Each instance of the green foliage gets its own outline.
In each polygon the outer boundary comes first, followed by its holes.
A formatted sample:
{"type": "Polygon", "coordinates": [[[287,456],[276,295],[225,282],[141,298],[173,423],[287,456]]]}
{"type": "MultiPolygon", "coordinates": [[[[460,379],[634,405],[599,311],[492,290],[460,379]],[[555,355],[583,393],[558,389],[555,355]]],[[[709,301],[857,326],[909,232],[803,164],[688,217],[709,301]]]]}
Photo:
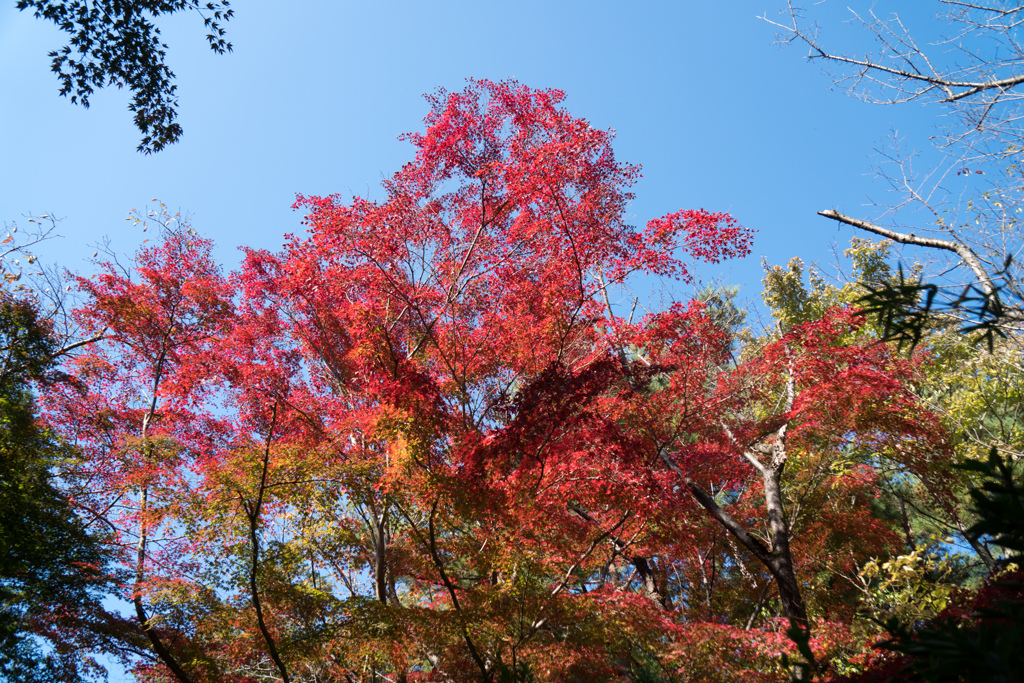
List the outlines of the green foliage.
{"type": "Polygon", "coordinates": [[[521,662],[511,666],[503,664],[498,667],[495,679],[496,683],[535,683],[536,679],[529,666],[525,663],[521,662]]]}
{"type": "Polygon", "coordinates": [[[196,11],[202,16],[210,49],[219,54],[232,50],[232,45],[225,40],[222,24],[230,19],[233,13],[227,1],[207,2],[200,0],[97,0],[17,0],[16,7],[21,10],[32,9],[37,18],[49,20],[71,37],[68,45],[50,53],[52,68],[61,84],[60,94],[87,108],[94,90],[110,85],[129,88],[134,95],[128,109],[134,113],[134,123],[143,136],[137,150],[147,154],[161,150],[179,139],[183,129],[176,121],[178,104],[173,73],[165,63],[167,45],[163,44],[160,29],[151,21],[162,15],[188,10],[196,11]]]}
{"type": "Polygon", "coordinates": [[[1008,319],[1017,314],[1017,309],[1007,304],[1016,297],[1003,284],[1011,274],[1012,256],[1007,254],[1003,267],[994,273],[992,291],[986,291],[978,282],[965,285],[955,298],[939,297],[940,289],[934,284],[921,282],[917,277],[905,278],[901,265],[897,281],[867,285],[868,292],[858,302],[868,314],[876,317],[883,330],[883,340],[897,342],[900,347],[915,348],[936,317],[945,314],[957,314],[967,320],[960,328],[961,333],[967,335],[978,334],[978,341],[983,341],[991,352],[997,340],[1007,338],[1005,326],[1008,319]]]}
{"type": "Polygon", "coordinates": [[[904,623],[911,623],[934,617],[946,609],[957,590],[957,585],[951,579],[954,573],[953,560],[915,550],[909,554],[899,556],[884,562],[872,560],[862,568],[860,575],[869,584],[868,593],[861,607],[872,620],[885,621],[894,616],[904,623]]]}
{"type": "Polygon", "coordinates": [[[1018,464],[1000,457],[995,448],[991,448],[987,462],[969,462],[958,465],[960,469],[979,473],[985,478],[980,487],[971,490],[970,494],[979,519],[972,527],[971,531],[979,535],[986,535],[992,538],[993,542],[1010,552],[1014,561],[1021,561],[1024,557],[1024,470],[1018,464]]]}
{"type": "Polygon", "coordinates": [[[765,275],[762,282],[764,288],[762,296],[777,322],[785,329],[821,318],[827,310],[836,306],[861,305],[870,293],[880,289],[887,292],[899,290],[901,282],[907,287],[915,287],[920,280],[921,266],[915,265],[907,277],[899,266],[898,274],[894,275],[889,262],[892,244],[889,240],[873,241],[854,237],[843,255],[850,260],[850,272],[847,282],[840,286],[831,283],[815,264],[807,267],[800,258],[792,258],[786,267],[763,264],[765,275]]]}
{"type": "Polygon", "coordinates": [[[875,316],[883,331],[883,341],[896,341],[900,349],[907,345],[912,351],[921,340],[930,317],[930,313],[938,288],[933,284],[925,284],[913,279],[907,280],[900,264],[897,281],[867,285],[868,292],[858,300],[866,314],[875,316]]]}
{"type": "Polygon", "coordinates": [[[942,404],[949,429],[958,435],[958,450],[965,459],[984,460],[993,444],[1003,452],[1020,453],[1024,447],[1024,377],[1019,370],[1020,348],[1015,340],[998,341],[991,352],[978,346],[954,330],[949,332],[940,328],[929,335],[927,348],[930,359],[925,370],[929,377],[927,397],[929,401],[942,404]]]}
{"type": "Polygon", "coordinates": [[[656,656],[644,651],[640,651],[633,656],[633,660],[631,664],[630,671],[631,678],[634,683],[667,683],[667,681],[675,680],[666,666],[661,663],[656,656]]]}
{"type": "Polygon", "coordinates": [[[739,286],[725,286],[717,287],[707,286],[697,293],[696,299],[706,306],[705,313],[724,329],[727,330],[735,336],[740,334],[747,317],[747,310],[736,304],[740,290],[739,286]]]}
{"type": "Polygon", "coordinates": [[[787,267],[763,265],[765,269],[763,299],[782,329],[788,329],[796,325],[820,318],[827,309],[840,303],[833,288],[828,286],[814,267],[807,269],[801,259],[795,257],[788,262],[787,267]],[[804,285],[805,271],[810,278],[810,286],[804,285]]]}
{"type": "Polygon", "coordinates": [[[908,656],[911,660],[906,669],[914,681],[940,682],[953,681],[964,683],[1011,683],[1018,680],[1024,666],[1024,603],[1017,602],[996,610],[989,610],[984,613],[982,621],[970,624],[951,619],[935,620],[913,631],[893,618],[886,626],[893,638],[884,647],[908,656]]]}
{"type": "MultiPolygon", "coordinates": [[[[1009,570],[992,579],[975,601],[972,610],[948,613],[916,627],[893,616],[885,625],[891,637],[882,647],[905,655],[908,660],[904,672],[921,681],[1006,682],[1017,681],[1024,668],[1024,585],[1019,569],[1012,565],[1009,570]]],[[[986,462],[968,462],[958,467],[976,472],[984,477],[982,485],[970,490],[978,520],[971,529],[973,533],[991,536],[993,542],[1009,551],[1011,561],[1019,562],[1024,556],[1024,472],[1000,456],[993,447],[986,462]]]]}
{"type": "Polygon", "coordinates": [[[49,473],[57,461],[68,456],[66,448],[36,424],[33,401],[27,382],[45,378],[56,346],[47,324],[41,321],[31,303],[3,294],[0,303],[0,673],[9,680],[32,681],[69,680],[77,679],[81,656],[69,658],[74,661],[69,672],[66,643],[50,641],[52,653],[38,646],[31,634],[42,626],[51,636],[63,627],[54,621],[61,612],[72,608],[82,616],[105,586],[101,569],[105,561],[97,541],[85,530],[49,473]]]}

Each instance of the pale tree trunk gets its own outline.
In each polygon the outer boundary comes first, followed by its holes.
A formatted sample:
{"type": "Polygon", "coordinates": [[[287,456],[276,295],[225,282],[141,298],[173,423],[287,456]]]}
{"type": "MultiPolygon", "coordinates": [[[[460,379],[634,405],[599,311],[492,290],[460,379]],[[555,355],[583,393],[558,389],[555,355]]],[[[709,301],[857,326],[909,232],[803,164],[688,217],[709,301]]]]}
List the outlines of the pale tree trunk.
{"type": "MultiPolygon", "coordinates": [[[[694,498],[710,513],[749,551],[763,564],[773,577],[778,585],[784,613],[793,623],[804,629],[809,628],[806,611],[801,595],[789,549],[789,535],[781,506],[769,507],[769,521],[772,532],[773,549],[769,549],[760,541],[748,533],[745,528],[720,507],[711,496],[694,482],[687,482],[694,498]]],[[[770,485],[766,481],[766,489],[772,487],[777,490],[777,481],[770,485]]]]}
{"type": "Polygon", "coordinates": [[[780,482],[782,469],[781,465],[766,469],[763,477],[765,494],[772,540],[772,562],[769,568],[776,580],[784,610],[789,619],[803,628],[808,629],[808,623],[805,606],[803,602],[793,564],[790,548],[790,536],[785,517],[780,482]]]}
{"type": "MultiPolygon", "coordinates": [[[[761,474],[769,525],[771,548],[767,547],[717,504],[712,496],[686,475],[685,481],[695,499],[710,513],[750,552],[762,563],[775,579],[785,615],[794,624],[805,630],[809,630],[809,622],[796,575],[790,549],[790,531],[786,519],[781,488],[781,479],[787,458],[786,447],[786,435],[788,427],[786,422],[774,433],[772,442],[768,444],[757,442],[749,446],[737,443],[730,430],[723,424],[726,433],[740,449],[744,458],[761,474]]],[[[791,372],[786,383],[785,413],[791,411],[795,401],[795,383],[791,372]]],[[[675,472],[682,471],[663,448],[660,453],[663,462],[675,472]]]]}
{"type": "Polygon", "coordinates": [[[373,569],[376,599],[383,604],[388,604],[388,589],[386,559],[387,538],[386,517],[386,508],[378,515],[372,509],[373,519],[373,543],[375,554],[373,569]]]}

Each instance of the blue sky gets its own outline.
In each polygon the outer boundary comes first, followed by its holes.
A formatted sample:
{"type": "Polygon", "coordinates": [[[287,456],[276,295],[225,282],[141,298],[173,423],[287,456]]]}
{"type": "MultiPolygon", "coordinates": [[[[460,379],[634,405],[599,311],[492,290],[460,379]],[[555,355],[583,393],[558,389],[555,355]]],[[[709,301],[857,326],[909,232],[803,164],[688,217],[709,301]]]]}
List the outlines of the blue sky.
{"type": "MultiPolygon", "coordinates": [[[[796,256],[829,265],[833,243],[844,249],[853,232],[814,215],[818,209],[837,208],[859,216],[871,213],[863,205],[884,192],[870,174],[874,151],[893,127],[925,147],[937,112],[916,106],[896,108],[865,104],[831,88],[831,80],[797,48],[773,47],[775,30],[757,16],[778,13],[783,1],[687,2],[605,2],[309,2],[235,2],[236,17],[226,26],[235,52],[219,57],[207,49],[200,17],[184,13],[162,23],[179,89],[183,141],[152,157],[138,154],[126,91],[100,90],[87,111],[59,97],[46,53],[65,44],[61,32],[6,3],[0,10],[0,220],[26,226],[28,214],[59,215],[63,237],[40,250],[45,258],[74,270],[88,270],[89,245],[109,235],[115,249],[131,252],[145,236],[123,218],[133,208],[145,210],[154,197],[192,217],[193,227],[216,240],[219,255],[230,268],[238,259],[237,246],[278,248],[284,233],[300,231],[300,216],[289,209],[296,193],[379,196],[379,183],[412,157],[411,145],[396,140],[402,132],[419,129],[427,107],[421,95],[438,87],[461,89],[466,78],[515,79],[532,87],[556,87],[567,92],[566,108],[601,128],[615,128],[618,159],[644,166],[630,213],[635,225],[682,207],[726,211],[757,231],[751,258],[701,270],[701,275],[743,285],[745,297],[758,299],[762,255],[775,264],[796,256]]],[[[841,38],[847,5],[827,3],[813,10],[836,41],[841,38]]]]}

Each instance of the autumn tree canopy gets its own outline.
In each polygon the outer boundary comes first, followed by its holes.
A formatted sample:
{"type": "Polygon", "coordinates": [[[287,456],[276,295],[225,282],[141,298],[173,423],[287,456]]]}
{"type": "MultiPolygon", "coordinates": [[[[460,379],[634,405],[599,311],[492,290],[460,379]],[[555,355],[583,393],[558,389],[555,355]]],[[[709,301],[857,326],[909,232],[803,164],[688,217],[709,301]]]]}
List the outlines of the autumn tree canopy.
{"type": "Polygon", "coordinates": [[[790,624],[807,634],[822,660],[857,667],[876,632],[856,626],[866,564],[902,552],[901,520],[882,504],[893,481],[920,481],[932,507],[956,515],[957,498],[942,476],[952,452],[945,424],[919,400],[928,360],[873,343],[874,331],[842,302],[756,338],[708,300],[683,301],[639,315],[613,303],[635,275],[690,280],[694,261],[714,262],[748,253],[752,233],[726,214],[684,209],[635,228],[624,217],[640,168],[615,160],[611,135],[566,112],[560,90],[533,90],[514,82],[471,81],[464,91],[434,93],[423,131],[406,135],[416,156],[383,184],[384,198],[298,197],[307,230],[276,253],[248,250],[239,270],[226,275],[211,257],[211,243],[169,217],[159,241],[77,283],[84,299],[75,320],[90,341],[64,359],[67,380],[39,387],[47,425],[75,448],[60,470],[68,498],[88,524],[104,531],[132,618],[106,627],[105,652],[126,662],[140,681],[548,680],[778,680],[790,624]]]}

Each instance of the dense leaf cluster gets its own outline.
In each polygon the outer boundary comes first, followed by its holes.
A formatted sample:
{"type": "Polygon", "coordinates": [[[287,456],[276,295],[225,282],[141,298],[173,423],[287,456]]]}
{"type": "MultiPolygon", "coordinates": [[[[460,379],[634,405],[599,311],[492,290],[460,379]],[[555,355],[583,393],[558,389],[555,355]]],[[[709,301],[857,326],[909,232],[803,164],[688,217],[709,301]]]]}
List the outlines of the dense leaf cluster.
{"type": "Polygon", "coordinates": [[[60,94],[85,107],[90,106],[90,98],[96,89],[108,86],[127,87],[133,93],[129,106],[136,127],[143,135],[138,150],[147,154],[160,151],[180,138],[183,129],[177,121],[178,102],[174,74],[165,62],[167,47],[154,20],[161,16],[183,11],[195,11],[202,16],[210,48],[219,55],[232,50],[232,44],[226,40],[223,26],[234,14],[227,1],[207,2],[195,0],[17,0],[16,7],[21,10],[32,10],[36,17],[50,21],[70,37],[68,44],[50,54],[53,69],[60,82],[60,94]]]}
{"type": "Polygon", "coordinates": [[[0,294],[0,674],[10,681],[57,681],[89,666],[83,661],[78,631],[85,632],[98,599],[108,588],[105,569],[107,558],[96,538],[88,532],[54,479],[54,470],[72,455],[66,446],[38,422],[30,383],[51,380],[58,348],[48,323],[41,319],[31,302],[0,294]]]}

